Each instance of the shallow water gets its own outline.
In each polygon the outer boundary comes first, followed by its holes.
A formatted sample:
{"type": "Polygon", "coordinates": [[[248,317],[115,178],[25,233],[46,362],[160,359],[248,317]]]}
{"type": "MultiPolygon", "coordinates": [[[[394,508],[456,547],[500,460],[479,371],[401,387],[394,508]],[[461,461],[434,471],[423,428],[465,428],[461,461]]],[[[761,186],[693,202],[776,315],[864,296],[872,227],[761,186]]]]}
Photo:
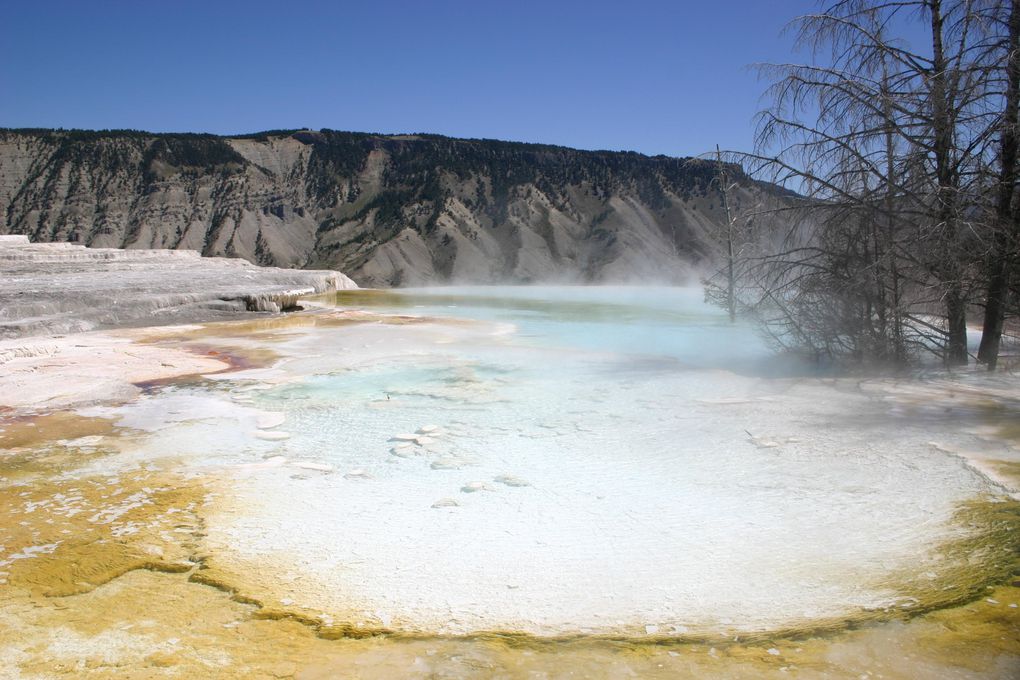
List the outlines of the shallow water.
{"type": "MultiPolygon", "coordinates": [[[[632,360],[643,355],[674,359],[692,367],[737,369],[773,373],[776,358],[748,325],[731,323],[719,310],[704,304],[702,290],[694,288],[617,287],[488,286],[484,287],[448,287],[383,291],[342,291],[336,294],[335,303],[340,306],[356,306],[382,312],[464,318],[513,324],[516,345],[611,352],[632,360]]],[[[794,372],[794,363],[786,362],[783,369],[794,372]]]]}
{"type": "Polygon", "coordinates": [[[916,591],[943,586],[959,566],[940,552],[945,543],[968,535],[954,518],[962,503],[1003,492],[957,456],[946,453],[961,437],[949,423],[903,421],[880,400],[849,385],[807,377],[802,367],[776,360],[747,327],[734,326],[690,289],[536,288],[352,292],[337,297],[336,305],[433,318],[419,324],[303,327],[275,334],[274,348],[287,358],[273,369],[227,374],[213,387],[167,389],[135,404],[91,413],[116,418],[120,426],[160,432],[130,454],[134,460],[179,455],[199,469],[225,468],[233,480],[208,528],[207,548],[226,574],[258,574],[257,598],[331,623],[432,635],[503,631],[544,636],[709,637],[806,628],[920,606],[916,591]],[[280,414],[280,425],[258,430],[259,413],[280,414]]]}

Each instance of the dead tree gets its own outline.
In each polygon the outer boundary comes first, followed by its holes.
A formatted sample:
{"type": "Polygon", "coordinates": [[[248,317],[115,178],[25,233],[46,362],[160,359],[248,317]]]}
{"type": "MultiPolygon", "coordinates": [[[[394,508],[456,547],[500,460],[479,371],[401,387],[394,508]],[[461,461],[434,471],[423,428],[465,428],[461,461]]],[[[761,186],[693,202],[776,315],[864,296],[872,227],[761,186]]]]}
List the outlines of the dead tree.
{"type": "Polygon", "coordinates": [[[1020,0],[1011,0],[1004,47],[1001,53],[1003,59],[997,63],[1005,64],[1005,88],[1001,121],[999,167],[994,218],[995,224],[993,247],[988,260],[987,288],[981,341],[977,360],[986,364],[989,370],[996,369],[1011,280],[1016,280],[1020,257],[1020,208],[1017,204],[1016,193],[1018,174],[1018,123],[1020,96],[1020,0]]]}
{"type": "Polygon", "coordinates": [[[735,186],[731,181],[719,147],[716,145],[715,159],[716,163],[716,176],[713,181],[716,185],[724,215],[725,223],[717,236],[722,254],[716,260],[722,260],[721,267],[703,281],[707,300],[726,309],[731,323],[735,322],[737,314],[736,298],[737,274],[737,260],[738,254],[736,218],[731,207],[730,193],[735,186]]]}
{"type": "Polygon", "coordinates": [[[750,269],[748,278],[734,287],[743,292],[756,291],[736,304],[757,307],[778,338],[834,356],[902,363],[917,349],[937,350],[948,365],[967,363],[967,310],[975,289],[976,242],[987,233],[973,215],[979,213],[983,168],[987,163],[995,96],[989,67],[990,43],[983,22],[993,0],[836,0],[821,13],[797,19],[798,43],[810,48],[816,63],[773,65],[762,69],[775,83],[769,90],[774,104],[760,115],[757,150],[743,159],[751,173],[801,192],[798,224],[750,269]],[[929,45],[913,48],[889,32],[896,21],[920,21],[928,33],[929,45]]]}

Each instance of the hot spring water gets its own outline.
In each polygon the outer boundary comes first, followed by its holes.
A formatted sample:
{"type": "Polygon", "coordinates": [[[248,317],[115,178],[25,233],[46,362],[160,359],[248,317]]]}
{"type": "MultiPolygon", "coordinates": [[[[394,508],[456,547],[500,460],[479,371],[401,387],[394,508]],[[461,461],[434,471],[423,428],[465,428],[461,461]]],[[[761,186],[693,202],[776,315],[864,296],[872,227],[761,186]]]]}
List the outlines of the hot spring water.
{"type": "Polygon", "coordinates": [[[223,469],[232,482],[208,528],[208,550],[237,573],[246,572],[282,607],[371,629],[461,634],[479,631],[512,631],[544,635],[720,635],[789,628],[915,605],[908,586],[943,578],[947,563],[936,548],[965,532],[952,519],[961,502],[1001,491],[944,448],[960,437],[951,425],[895,419],[884,402],[849,386],[808,376],[797,366],[774,359],[753,333],[700,302],[700,292],[681,288],[461,288],[340,294],[336,305],[429,319],[298,328],[276,334],[273,345],[285,358],[276,367],[222,375],[215,386],[168,389],[113,411],[124,425],[156,431],[133,456],[183,455],[195,467],[223,469]]]}

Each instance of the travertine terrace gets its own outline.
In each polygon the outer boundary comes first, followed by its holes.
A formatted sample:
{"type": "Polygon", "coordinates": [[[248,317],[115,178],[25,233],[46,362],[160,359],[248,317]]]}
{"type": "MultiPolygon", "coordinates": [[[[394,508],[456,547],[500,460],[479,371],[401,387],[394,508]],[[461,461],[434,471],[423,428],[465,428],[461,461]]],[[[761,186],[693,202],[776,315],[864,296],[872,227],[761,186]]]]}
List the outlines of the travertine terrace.
{"type": "Polygon", "coordinates": [[[357,287],[349,278],[335,271],[294,270],[257,266],[238,258],[201,257],[197,251],[88,248],[72,243],[31,243],[26,236],[0,236],[0,338],[83,331],[122,326],[146,326],[215,319],[248,312],[278,312],[295,307],[299,296],[357,287]]]}

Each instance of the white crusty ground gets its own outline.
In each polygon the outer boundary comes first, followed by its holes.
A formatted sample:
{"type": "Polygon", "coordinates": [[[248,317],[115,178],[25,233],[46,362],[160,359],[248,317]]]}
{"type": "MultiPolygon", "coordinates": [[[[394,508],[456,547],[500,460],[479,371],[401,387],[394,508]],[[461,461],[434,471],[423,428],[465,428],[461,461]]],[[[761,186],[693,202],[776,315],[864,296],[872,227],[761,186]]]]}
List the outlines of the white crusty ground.
{"type": "MultiPolygon", "coordinates": [[[[849,382],[752,378],[720,370],[632,365],[613,355],[536,347],[499,333],[441,326],[369,327],[300,330],[276,349],[293,358],[268,371],[223,375],[223,398],[285,416],[276,429],[257,429],[258,415],[178,423],[161,430],[174,441],[209,441],[205,454],[233,467],[230,488],[209,520],[206,550],[220,566],[281,606],[357,625],[444,634],[507,630],[544,635],[723,635],[795,627],[870,610],[913,606],[897,593],[903,578],[935,578],[941,566],[931,548],[962,533],[951,521],[959,502],[1003,491],[943,447],[962,445],[968,437],[946,426],[897,418],[883,402],[849,382]],[[258,434],[285,431],[290,438],[270,443],[258,434]]],[[[215,410],[196,401],[196,414],[215,410]]],[[[174,394],[175,410],[187,397],[174,394]]]]}

